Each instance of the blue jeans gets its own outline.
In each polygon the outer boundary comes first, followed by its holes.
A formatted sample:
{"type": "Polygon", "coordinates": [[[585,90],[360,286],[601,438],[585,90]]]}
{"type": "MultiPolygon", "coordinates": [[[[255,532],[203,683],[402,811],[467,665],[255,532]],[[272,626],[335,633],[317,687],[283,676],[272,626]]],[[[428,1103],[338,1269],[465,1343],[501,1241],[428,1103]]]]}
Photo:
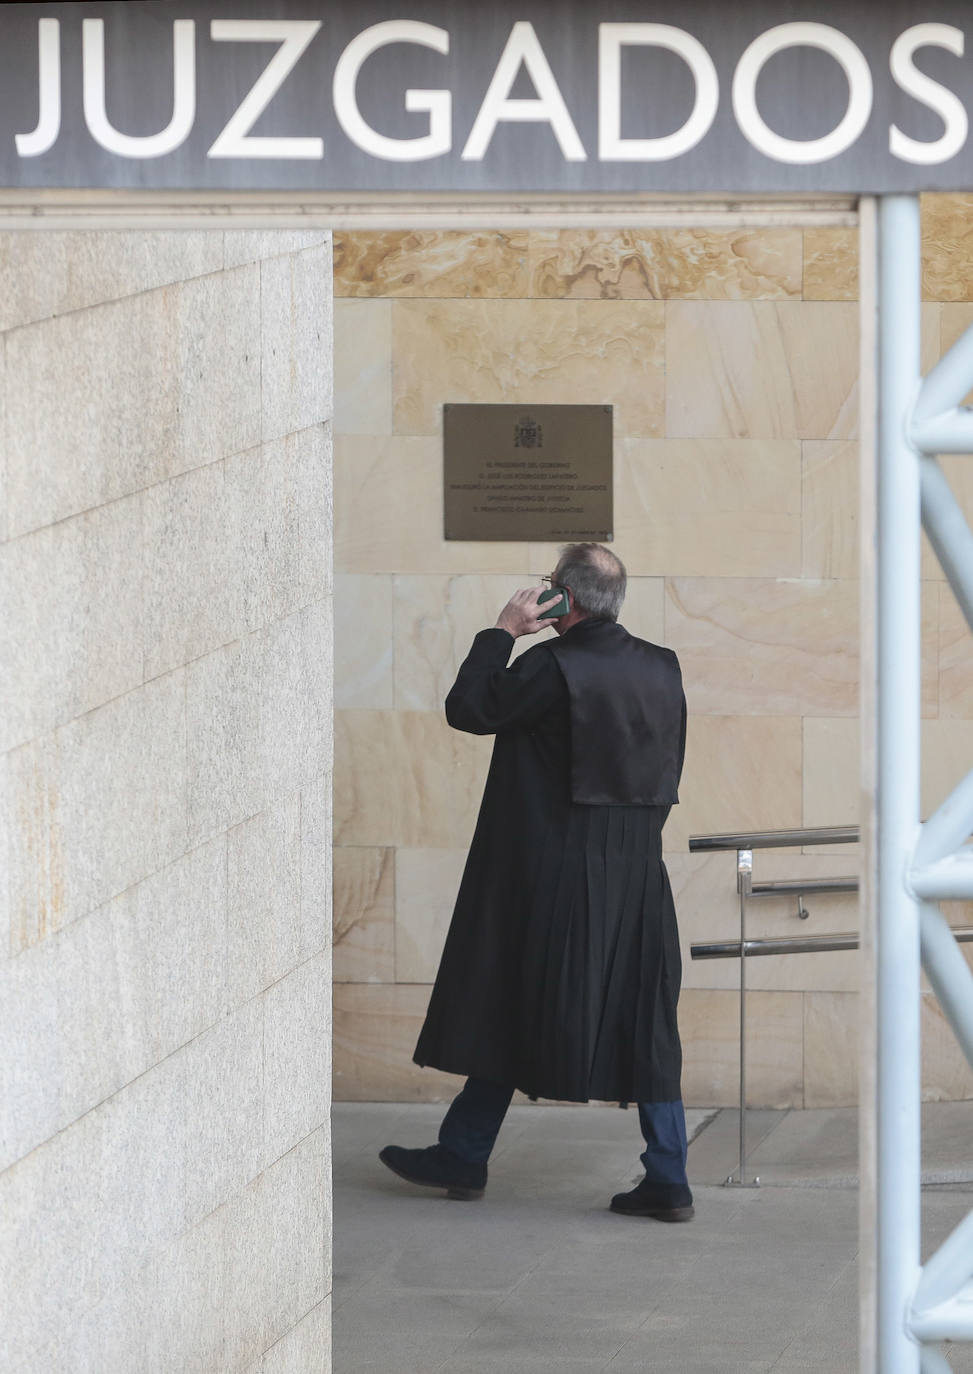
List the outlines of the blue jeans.
{"type": "MultiPolygon", "coordinates": [[[[439,1130],[439,1144],[468,1162],[487,1163],[512,1097],[512,1089],[470,1077],[448,1109],[439,1130]]],[[[639,1120],[646,1147],[641,1157],[649,1182],[682,1187],[687,1185],[686,1166],[687,1144],[684,1110],[682,1100],[638,1104],[639,1120]]]]}

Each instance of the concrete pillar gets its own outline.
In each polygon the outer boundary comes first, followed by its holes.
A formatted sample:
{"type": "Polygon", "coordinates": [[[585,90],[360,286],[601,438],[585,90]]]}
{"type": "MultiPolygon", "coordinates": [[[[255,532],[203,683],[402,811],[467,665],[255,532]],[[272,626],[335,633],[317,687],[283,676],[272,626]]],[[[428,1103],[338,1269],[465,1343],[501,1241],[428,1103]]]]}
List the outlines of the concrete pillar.
{"type": "Polygon", "coordinates": [[[331,441],[332,247],[327,233],[70,233],[0,235],[0,751],[0,1368],[48,1374],[329,1370],[330,1219],[331,441]]]}

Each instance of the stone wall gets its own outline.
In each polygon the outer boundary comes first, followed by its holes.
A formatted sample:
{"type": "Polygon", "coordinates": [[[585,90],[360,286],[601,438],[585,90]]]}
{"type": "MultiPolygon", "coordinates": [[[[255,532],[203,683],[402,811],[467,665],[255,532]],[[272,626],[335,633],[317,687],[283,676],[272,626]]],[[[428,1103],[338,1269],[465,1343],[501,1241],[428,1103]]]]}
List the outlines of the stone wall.
{"type": "Polygon", "coordinates": [[[330,1187],[329,1166],[331,642],[331,244],[328,234],[217,233],[0,235],[0,403],[4,425],[0,486],[2,768],[0,846],[0,1291],[4,1294],[0,1367],[46,1374],[131,1374],[135,1370],[262,1371],[329,1368],[330,1187]]]}
{"type": "MultiPolygon", "coordinates": [[[[473,824],[491,742],[449,731],[440,705],[475,630],[492,623],[509,593],[552,568],[552,545],[448,543],[442,539],[441,412],[442,402],[612,402],[615,416],[615,546],[632,575],[623,621],[634,632],[671,645],[681,656],[691,715],[682,805],[672,813],[664,838],[684,941],[685,989],[681,1003],[687,1101],[700,1105],[734,1103],[737,1090],[737,964],[689,961],[690,942],[732,936],[738,927],[733,855],[689,856],[691,832],[854,822],[858,809],[857,269],[854,231],[783,229],[733,232],[362,234],[336,236],[336,800],[335,1093],[348,1099],[440,1098],[455,1091],[455,1081],[410,1064],[473,824]]],[[[750,967],[749,1086],[755,1106],[849,1103],[855,1097],[857,955],[851,953],[756,960],[750,967]]],[[[924,558],[924,780],[928,806],[973,762],[972,643],[928,549],[924,558]]],[[[936,197],[926,202],[924,361],[927,367],[973,318],[973,197],[936,197]]],[[[853,897],[810,898],[811,919],[799,924],[795,904],[769,901],[752,909],[754,934],[820,933],[857,927],[853,897]]],[[[925,1022],[926,1090],[930,1097],[973,1095],[973,1078],[931,1003],[925,1022]]],[[[854,873],[855,852],[758,854],[756,878],[854,873]]],[[[973,511],[973,482],[960,459],[949,469],[973,511]]]]}

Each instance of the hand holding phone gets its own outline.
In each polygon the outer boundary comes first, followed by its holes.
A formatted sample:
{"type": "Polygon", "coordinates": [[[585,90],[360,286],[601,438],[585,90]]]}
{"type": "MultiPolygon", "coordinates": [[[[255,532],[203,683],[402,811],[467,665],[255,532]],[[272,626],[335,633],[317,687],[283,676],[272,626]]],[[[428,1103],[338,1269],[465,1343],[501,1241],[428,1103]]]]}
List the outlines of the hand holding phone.
{"type": "Polygon", "coordinates": [[[516,639],[527,634],[534,634],[548,627],[556,617],[567,614],[570,608],[568,599],[563,588],[533,588],[520,589],[511,598],[501,613],[496,623],[497,628],[504,629],[516,639]]]}
{"type": "Polygon", "coordinates": [[[542,592],[538,598],[538,605],[544,604],[544,618],[557,618],[570,613],[569,599],[565,588],[553,584],[551,587],[542,592]],[[558,598],[553,605],[547,605],[553,598],[558,598]]]}

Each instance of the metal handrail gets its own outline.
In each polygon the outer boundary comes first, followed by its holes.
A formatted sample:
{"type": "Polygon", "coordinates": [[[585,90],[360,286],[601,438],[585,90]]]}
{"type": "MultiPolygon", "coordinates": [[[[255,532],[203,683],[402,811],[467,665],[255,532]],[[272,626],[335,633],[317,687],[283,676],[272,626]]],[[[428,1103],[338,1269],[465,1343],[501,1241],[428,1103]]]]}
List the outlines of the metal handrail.
{"type": "Polygon", "coordinates": [[[860,840],[860,826],[839,826],[795,829],[767,830],[691,836],[689,840],[689,852],[703,852],[762,848],[793,847],[809,845],[856,843],[860,840]]]}
{"type": "MultiPolygon", "coordinates": [[[[690,836],[689,852],[736,851],[737,888],[740,911],[740,939],[735,948],[735,957],[740,959],[739,1006],[740,1036],[739,1103],[739,1163],[737,1180],[731,1174],[726,1181],[728,1185],[736,1182],[741,1186],[756,1186],[760,1182],[756,1177],[748,1184],[746,1172],[746,958],[752,953],[783,952],[759,949],[747,939],[746,914],[748,899],[754,895],[767,895],[789,892],[798,894],[798,916],[803,920],[808,914],[803,902],[803,895],[810,891],[848,892],[858,890],[858,880],[854,877],[800,880],[782,880],[753,885],[753,849],[801,847],[811,845],[857,843],[860,838],[860,828],[856,826],[796,828],[690,836]]],[[[697,947],[692,948],[692,957],[734,957],[730,945],[719,953],[697,954],[697,947]]]]}
{"type": "Polygon", "coordinates": [[[857,891],[859,885],[857,876],[842,876],[827,878],[802,880],[798,879],[772,880],[760,883],[752,883],[750,895],[756,896],[796,894],[800,895],[857,891]]]}
{"type": "MultiPolygon", "coordinates": [[[[750,957],[763,955],[792,954],[855,950],[859,948],[860,940],[857,933],[837,933],[829,936],[813,937],[783,937],[748,939],[742,942],[743,955],[741,955],[741,941],[729,941],[704,944],[691,945],[691,957],[695,960],[750,957]]],[[[973,927],[951,927],[951,934],[958,943],[973,943],[973,927]]]]}

